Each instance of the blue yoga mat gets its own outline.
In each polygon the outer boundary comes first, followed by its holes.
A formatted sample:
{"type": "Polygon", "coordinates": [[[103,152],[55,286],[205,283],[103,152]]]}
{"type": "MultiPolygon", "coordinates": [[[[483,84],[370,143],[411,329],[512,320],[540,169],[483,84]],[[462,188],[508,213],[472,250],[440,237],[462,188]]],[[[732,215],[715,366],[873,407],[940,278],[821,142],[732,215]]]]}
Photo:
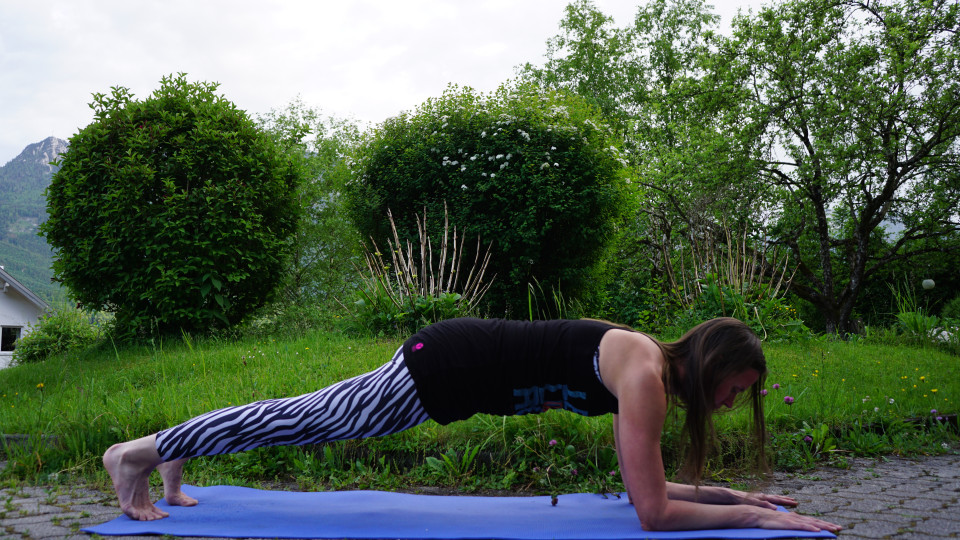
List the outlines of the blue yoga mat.
{"type": "Polygon", "coordinates": [[[560,495],[556,507],[547,496],[525,497],[435,496],[372,491],[306,492],[269,491],[229,486],[198,487],[184,486],[183,491],[201,502],[195,507],[171,507],[162,501],[156,505],[170,513],[170,517],[154,521],[134,521],[123,515],[109,522],[81,530],[102,535],[159,535],[244,538],[395,539],[609,540],[722,538],[727,539],[752,539],[798,537],[836,538],[834,534],[754,529],[733,529],[674,532],[647,532],[642,530],[634,510],[625,497],[579,494],[560,495]]]}

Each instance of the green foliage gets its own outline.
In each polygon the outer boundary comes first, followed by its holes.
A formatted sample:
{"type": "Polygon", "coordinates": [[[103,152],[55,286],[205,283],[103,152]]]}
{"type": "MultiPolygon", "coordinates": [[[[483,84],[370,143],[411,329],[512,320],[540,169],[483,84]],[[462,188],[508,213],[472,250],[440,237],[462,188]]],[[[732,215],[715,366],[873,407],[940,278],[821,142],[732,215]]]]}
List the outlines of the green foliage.
{"type": "Polygon", "coordinates": [[[425,461],[426,465],[436,473],[447,478],[450,481],[455,483],[473,471],[478,453],[482,449],[480,445],[471,446],[467,445],[464,451],[459,456],[455,449],[450,449],[438,458],[431,456],[426,456],[425,461]]]}
{"type": "Polygon", "coordinates": [[[438,296],[428,295],[424,296],[413,294],[397,302],[388,289],[376,284],[371,288],[360,291],[351,311],[352,326],[369,335],[408,335],[429,324],[446,319],[474,315],[476,314],[464,310],[461,305],[462,296],[456,293],[442,293],[438,296]]]}
{"type": "Polygon", "coordinates": [[[853,308],[866,283],[885,273],[890,262],[911,260],[935,249],[956,251],[957,209],[960,199],[956,168],[960,136],[960,79],[955,66],[960,59],[960,36],[954,30],[960,23],[960,5],[951,2],[908,0],[867,4],[818,0],[786,1],[735,21],[733,37],[722,45],[715,75],[742,89],[733,103],[745,120],[743,133],[763,143],[763,173],[761,177],[772,197],[773,241],[790,248],[799,268],[792,292],[816,305],[824,316],[827,331],[842,334],[853,329],[853,308]],[[901,225],[895,238],[886,243],[881,224],[901,225]]]}
{"type": "MultiPolygon", "coordinates": [[[[583,473],[588,473],[591,468],[603,482],[616,474],[618,467],[615,455],[608,446],[597,452],[593,460],[585,460],[583,454],[586,449],[578,447],[574,444],[565,444],[563,440],[553,439],[546,441],[536,437],[522,436],[516,439],[532,463],[531,473],[535,481],[540,488],[556,494],[564,484],[575,483],[583,473]]],[[[605,489],[600,492],[609,491],[605,489]]]]}
{"type": "Polygon", "coordinates": [[[814,466],[820,461],[832,459],[832,453],[837,450],[837,441],[827,424],[821,423],[814,428],[804,420],[802,429],[795,433],[779,433],[774,435],[772,442],[777,467],[788,469],[809,468],[814,466]]]}
{"type": "Polygon", "coordinates": [[[941,312],[941,316],[946,320],[952,320],[960,322],[960,294],[945,304],[941,312]]]}
{"type": "Polygon", "coordinates": [[[260,119],[260,125],[281,144],[290,159],[301,164],[306,178],[298,187],[296,198],[301,212],[300,223],[291,239],[291,258],[283,273],[281,303],[306,303],[333,307],[337,299],[344,298],[355,284],[354,270],[360,258],[361,246],[360,238],[346,214],[342,199],[344,187],[350,177],[348,162],[351,153],[360,140],[360,131],[354,123],[348,120],[324,115],[318,110],[307,106],[298,99],[293,101],[285,109],[272,111],[260,119]]]}
{"type": "Polygon", "coordinates": [[[894,297],[897,308],[896,318],[901,328],[914,344],[925,346],[933,343],[936,331],[941,322],[940,318],[932,315],[928,315],[924,309],[917,304],[916,296],[910,286],[906,285],[902,289],[898,286],[889,286],[894,297]]]}
{"type": "MultiPolygon", "coordinates": [[[[556,285],[570,298],[592,300],[599,290],[601,262],[616,233],[617,220],[624,214],[626,183],[622,174],[622,161],[616,144],[593,109],[581,99],[563,93],[539,92],[524,88],[502,88],[492,95],[479,95],[471,90],[452,87],[439,98],[429,100],[411,114],[403,114],[380,125],[360,148],[355,166],[356,180],[348,186],[350,215],[362,233],[382,247],[391,234],[385,215],[392,209],[401,241],[416,237],[416,212],[438,217],[448,207],[451,220],[466,237],[494,243],[488,272],[497,278],[484,302],[489,313],[526,314],[527,285],[535,280],[556,285]]],[[[439,237],[436,224],[429,235],[439,237]]]]}
{"type": "Polygon", "coordinates": [[[679,317],[681,327],[688,328],[704,321],[718,317],[733,317],[746,322],[763,341],[788,341],[810,337],[810,331],[797,316],[797,311],[768,287],[760,285],[745,291],[731,285],[719,282],[716,274],[708,274],[705,278],[698,280],[699,292],[690,308],[679,317]]]}
{"type": "Polygon", "coordinates": [[[586,310],[581,302],[575,299],[571,300],[565,297],[560,287],[545,287],[539,282],[535,280],[528,284],[527,305],[527,316],[529,320],[572,319],[578,319],[586,316],[586,310]]]}
{"type": "Polygon", "coordinates": [[[62,306],[49,313],[42,315],[37,323],[31,327],[30,332],[20,338],[16,343],[13,358],[14,365],[40,362],[59,354],[81,350],[97,342],[100,337],[100,326],[91,322],[91,315],[78,309],[62,306]]]}
{"type": "Polygon", "coordinates": [[[630,272],[621,279],[610,281],[603,305],[605,310],[603,317],[609,320],[630,326],[636,329],[653,334],[660,335],[668,333],[676,327],[677,316],[687,310],[665,283],[663,279],[645,280],[645,276],[630,272]]]}
{"type": "Polygon", "coordinates": [[[269,303],[261,308],[241,325],[224,331],[224,335],[232,335],[263,338],[291,338],[300,337],[313,330],[322,329],[330,329],[335,326],[340,316],[340,306],[330,306],[320,303],[281,300],[269,303]]]}
{"type": "Polygon", "coordinates": [[[216,94],[217,84],[189,83],[183,75],[163,78],[160,88],[143,101],[134,100],[127,88],[115,87],[110,95],[94,94],[94,121],[73,137],[48,190],[49,219],[40,229],[58,253],[53,265],[56,277],[85,308],[115,312],[118,331],[126,336],[136,332],[176,333],[181,330],[195,333],[236,324],[268,299],[284,266],[284,254],[299,217],[294,196],[302,171],[281,148],[228,100],[216,94]]]}
{"type": "Polygon", "coordinates": [[[901,312],[897,314],[897,319],[904,330],[914,337],[922,342],[926,342],[932,335],[933,331],[937,328],[940,323],[939,317],[926,315],[920,311],[912,311],[910,312],[901,312]]]}
{"type": "MultiPolygon", "coordinates": [[[[761,199],[752,176],[756,170],[751,148],[740,136],[739,120],[725,101],[730,93],[721,80],[707,79],[718,18],[709,12],[709,6],[701,0],[655,0],[640,6],[631,24],[617,28],[590,0],[582,0],[569,4],[558,35],[548,41],[547,62],[542,68],[526,65],[523,76],[548,88],[571,88],[599,106],[621,137],[641,189],[636,191],[636,215],[625,226],[615,253],[607,265],[613,277],[606,293],[605,310],[613,320],[657,331],[673,325],[684,306],[673,298],[679,285],[672,263],[680,263],[672,253],[678,244],[700,234],[707,243],[722,242],[721,224],[736,223],[739,229],[756,228],[761,199]]],[[[751,229],[751,236],[763,237],[751,229]]]]}
{"type": "Polygon", "coordinates": [[[674,308],[666,313],[673,326],[681,333],[701,322],[718,317],[734,317],[748,324],[763,341],[793,340],[810,337],[810,332],[800,319],[796,310],[786,299],[785,291],[789,288],[790,278],[788,260],[777,255],[763,239],[751,238],[748,232],[736,235],[725,226],[716,231],[711,228],[678,241],[676,249],[665,254],[664,261],[674,308]]]}
{"type": "MultiPolygon", "coordinates": [[[[522,75],[546,87],[572,89],[600,108],[622,136],[640,185],[637,217],[624,232],[614,265],[621,280],[638,280],[625,292],[636,295],[670,275],[668,252],[681,240],[730,222],[749,229],[752,236],[789,250],[791,265],[798,269],[791,292],[815,307],[826,331],[842,335],[859,327],[855,310],[874,310],[878,279],[897,267],[945,261],[960,249],[956,209],[960,203],[960,178],[956,168],[960,123],[958,63],[960,7],[956,2],[908,0],[864,3],[794,0],[781,1],[735,20],[731,38],[716,34],[717,20],[703,0],[653,0],[640,7],[632,23],[619,29],[589,0],[579,0],[569,5],[558,36],[547,42],[548,61],[541,69],[527,65],[522,75]]],[[[955,264],[928,265],[953,280],[955,264]]]]}
{"type": "Polygon", "coordinates": [[[443,235],[438,245],[439,252],[434,254],[432,241],[426,232],[428,228],[426,217],[418,221],[419,249],[414,250],[411,242],[401,243],[392,216],[388,214],[388,219],[394,238],[386,243],[388,257],[379,251],[365,254],[366,272],[361,273],[362,288],[356,292],[356,300],[348,309],[347,323],[368,335],[409,335],[432,323],[451,318],[477,315],[478,307],[492,282],[484,283],[485,272],[490,260],[490,249],[470,267],[463,265],[464,241],[458,237],[457,230],[450,231],[448,221],[444,222],[443,235]]]}
{"type": "Polygon", "coordinates": [[[560,34],[547,40],[547,64],[541,68],[527,63],[521,73],[521,77],[547,88],[560,88],[572,91],[583,97],[597,107],[619,134],[631,131],[632,115],[629,110],[634,101],[638,71],[631,61],[636,50],[627,32],[612,27],[613,18],[600,13],[591,0],[577,0],[567,5],[565,16],[560,24],[560,34]]]}

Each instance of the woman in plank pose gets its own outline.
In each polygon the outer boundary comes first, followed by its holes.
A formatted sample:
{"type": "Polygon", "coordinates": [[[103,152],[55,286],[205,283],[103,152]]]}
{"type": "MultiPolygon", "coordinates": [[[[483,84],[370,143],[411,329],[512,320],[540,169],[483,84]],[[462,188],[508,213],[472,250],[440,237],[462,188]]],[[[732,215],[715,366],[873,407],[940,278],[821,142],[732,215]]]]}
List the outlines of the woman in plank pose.
{"type": "Polygon", "coordinates": [[[156,434],[112,446],[103,457],[124,513],[133,519],[152,520],[168,516],[150,501],[147,477],[157,468],[164,482],[164,499],[171,505],[192,506],[198,502],[180,491],[183,461],[196,456],[238,452],[262,446],[310,444],[391,434],[432,419],[444,425],[476,414],[517,415],[561,408],[586,416],[613,413],[613,431],[622,478],[644,530],[751,528],[839,531],[840,526],[808,516],[774,510],[776,505],[795,506],[796,501],[788,497],[667,482],[660,452],[661,431],[671,400],[687,410],[685,430],[689,440],[685,470],[696,483],[703,472],[712,412],[723,407],[733,407],[738,395],[750,395],[757,449],[763,456],[764,422],[760,390],[767,370],[759,339],[744,323],[724,317],[700,324],[674,343],[662,343],[646,335],[605,322],[589,320],[521,321],[454,319],[428,326],[407,340],[388,363],[376,370],[298,397],[268,400],[209,412],[156,434]]]}

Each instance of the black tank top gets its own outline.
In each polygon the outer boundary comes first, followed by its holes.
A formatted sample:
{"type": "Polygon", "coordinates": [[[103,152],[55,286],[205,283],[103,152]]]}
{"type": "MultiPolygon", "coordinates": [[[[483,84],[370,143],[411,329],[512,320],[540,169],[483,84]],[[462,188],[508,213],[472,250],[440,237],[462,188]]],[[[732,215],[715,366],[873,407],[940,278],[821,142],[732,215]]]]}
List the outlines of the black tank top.
{"type": "Polygon", "coordinates": [[[608,323],[587,320],[515,321],[462,318],[443,321],[424,328],[403,344],[404,360],[412,376],[424,409],[438,423],[445,424],[481,413],[500,415],[515,415],[541,412],[548,409],[561,408],[587,416],[618,412],[617,399],[602,385],[594,365],[594,355],[598,352],[600,340],[607,331],[617,327],[608,323]]]}

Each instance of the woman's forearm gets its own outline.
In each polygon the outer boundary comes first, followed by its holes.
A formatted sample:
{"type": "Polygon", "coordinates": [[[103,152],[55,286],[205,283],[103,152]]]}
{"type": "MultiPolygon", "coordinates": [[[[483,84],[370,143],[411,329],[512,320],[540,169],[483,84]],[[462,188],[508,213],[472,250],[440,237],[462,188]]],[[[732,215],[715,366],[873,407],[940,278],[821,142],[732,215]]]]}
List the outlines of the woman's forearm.
{"type": "Polygon", "coordinates": [[[706,504],[670,499],[655,518],[650,519],[648,523],[641,522],[642,527],[647,530],[692,530],[722,528],[755,528],[808,531],[813,532],[824,530],[835,533],[842,529],[840,526],[811,516],[807,516],[792,512],[784,512],[749,504],[706,504]]]}
{"type": "Polygon", "coordinates": [[[715,493],[716,488],[705,486],[696,487],[691,485],[667,482],[667,495],[669,499],[710,504],[729,504],[729,502],[723,501],[719,493],[715,493]]]}
{"type": "Polygon", "coordinates": [[[618,415],[613,413],[612,417],[613,419],[612,424],[614,439],[615,450],[618,466],[620,470],[622,480],[624,484],[624,488],[628,495],[630,502],[632,502],[632,497],[630,497],[630,490],[626,480],[627,476],[624,472],[624,461],[622,457],[621,445],[620,441],[618,423],[618,415]]]}
{"type": "Polygon", "coordinates": [[[778,506],[793,507],[797,506],[797,501],[790,497],[782,495],[776,495],[758,492],[746,492],[722,487],[708,486],[696,488],[692,486],[667,482],[667,499],[678,500],[717,505],[750,505],[768,509],[775,510],[778,506]]]}
{"type": "Polygon", "coordinates": [[[700,503],[677,499],[671,499],[667,503],[660,514],[655,518],[645,521],[641,517],[641,525],[645,530],[656,531],[685,530],[719,529],[724,528],[748,528],[757,527],[759,523],[757,512],[763,510],[755,507],[736,505],[716,505],[700,503]]]}

